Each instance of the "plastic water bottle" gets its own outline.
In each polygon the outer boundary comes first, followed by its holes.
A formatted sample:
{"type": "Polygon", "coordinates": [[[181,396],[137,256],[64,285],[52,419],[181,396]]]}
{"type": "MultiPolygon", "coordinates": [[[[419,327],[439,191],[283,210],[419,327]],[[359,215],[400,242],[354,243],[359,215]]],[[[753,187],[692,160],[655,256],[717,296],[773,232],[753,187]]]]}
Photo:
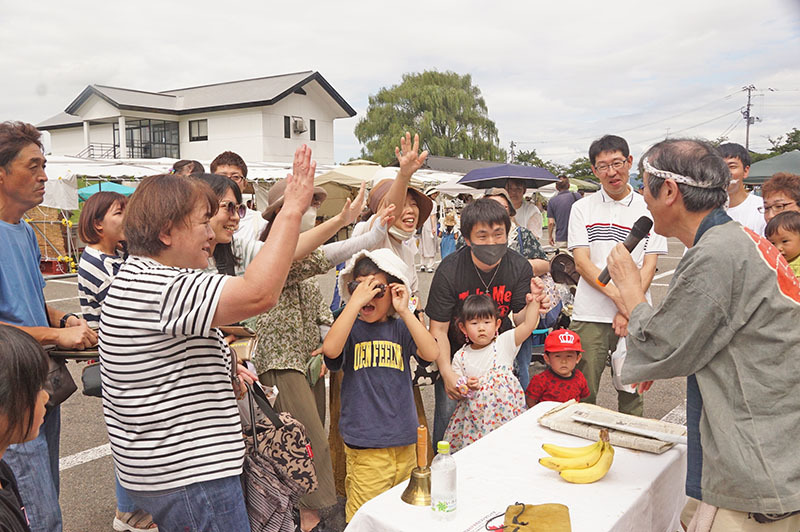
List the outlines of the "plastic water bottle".
{"type": "Polygon", "coordinates": [[[431,466],[431,507],[436,519],[443,520],[452,520],[455,516],[457,505],[457,476],[456,463],[450,452],[450,444],[446,441],[440,441],[437,445],[438,454],[433,460],[431,466]]]}

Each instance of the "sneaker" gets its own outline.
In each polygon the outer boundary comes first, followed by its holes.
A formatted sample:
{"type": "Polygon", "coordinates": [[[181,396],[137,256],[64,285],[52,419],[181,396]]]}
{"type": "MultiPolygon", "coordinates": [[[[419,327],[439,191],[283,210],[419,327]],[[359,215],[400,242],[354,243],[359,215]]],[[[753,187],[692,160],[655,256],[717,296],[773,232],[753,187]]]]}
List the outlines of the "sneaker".
{"type": "Polygon", "coordinates": [[[429,273],[433,273],[434,271],[435,270],[431,267],[427,267],[426,270],[429,273]]]}

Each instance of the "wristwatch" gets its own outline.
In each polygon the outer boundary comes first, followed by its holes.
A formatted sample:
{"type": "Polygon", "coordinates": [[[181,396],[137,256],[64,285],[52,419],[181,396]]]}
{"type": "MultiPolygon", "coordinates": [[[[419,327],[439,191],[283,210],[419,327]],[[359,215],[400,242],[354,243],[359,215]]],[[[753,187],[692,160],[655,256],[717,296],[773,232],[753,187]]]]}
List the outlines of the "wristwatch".
{"type": "Polygon", "coordinates": [[[73,313],[66,313],[60,320],[60,328],[65,328],[67,320],[71,317],[75,317],[79,319],[81,317],[73,313]]]}

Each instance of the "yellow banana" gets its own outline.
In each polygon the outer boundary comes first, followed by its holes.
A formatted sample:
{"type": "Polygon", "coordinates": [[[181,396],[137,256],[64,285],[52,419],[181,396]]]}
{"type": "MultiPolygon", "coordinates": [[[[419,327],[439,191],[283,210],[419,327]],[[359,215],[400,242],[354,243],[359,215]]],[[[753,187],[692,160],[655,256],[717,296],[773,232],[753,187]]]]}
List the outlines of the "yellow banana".
{"type": "Polygon", "coordinates": [[[586,484],[597,481],[604,477],[609,470],[612,464],[614,456],[614,448],[607,442],[603,442],[603,449],[600,458],[593,466],[583,469],[569,469],[561,471],[560,474],[563,479],[571,483],[586,484]]]}
{"type": "Polygon", "coordinates": [[[591,445],[579,447],[564,447],[551,444],[543,444],[541,448],[552,457],[565,458],[573,458],[580,457],[602,448],[602,441],[599,440],[591,445]]]}
{"type": "Polygon", "coordinates": [[[600,459],[603,449],[603,442],[596,442],[600,445],[595,446],[587,453],[580,456],[567,458],[559,457],[544,457],[539,459],[540,464],[550,469],[558,471],[589,468],[595,464],[600,459]]]}

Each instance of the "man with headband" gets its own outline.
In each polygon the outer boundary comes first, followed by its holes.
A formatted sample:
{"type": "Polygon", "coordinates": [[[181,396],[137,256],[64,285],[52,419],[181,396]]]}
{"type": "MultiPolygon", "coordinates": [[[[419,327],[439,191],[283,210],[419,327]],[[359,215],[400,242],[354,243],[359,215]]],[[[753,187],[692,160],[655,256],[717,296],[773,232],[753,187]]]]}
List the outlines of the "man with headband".
{"type": "Polygon", "coordinates": [[[678,238],[689,248],[676,269],[665,298],[655,309],[646,301],[637,266],[624,246],[616,245],[608,259],[610,273],[630,314],[627,358],[620,374],[624,383],[636,383],[639,390],[649,389],[650,380],[687,376],[687,412],[688,446],[686,493],[691,498],[681,519],[692,530],[731,531],[800,531],[800,464],[796,451],[796,432],[800,419],[800,284],[779,252],[760,235],[732,221],[724,210],[730,177],[726,163],[711,144],[699,140],[667,139],[653,146],[645,155],[639,169],[644,181],[644,197],[658,233],[678,238]]]}
{"type": "MultiPolygon", "coordinates": [[[[572,329],[580,336],[585,352],[577,368],[586,376],[590,394],[584,401],[594,404],[609,354],[618,348],[621,338],[626,337],[629,311],[622,302],[616,287],[612,282],[603,287],[597,284],[598,275],[606,265],[606,258],[615,245],[627,238],[635,221],[649,214],[641,195],[635,193],[629,183],[629,172],[633,161],[627,142],[619,136],[607,135],[591,143],[589,155],[593,173],[599,178],[602,187],[600,191],[577,201],[573,204],[569,219],[568,247],[573,253],[577,270],[581,276],[578,284],[574,303],[572,329]]],[[[655,272],[658,255],[667,253],[667,243],[663,237],[652,232],[632,251],[640,271],[641,284],[646,294],[655,272]]],[[[638,416],[643,415],[643,397],[631,390],[617,390],[619,411],[638,416]]]]}
{"type": "Polygon", "coordinates": [[[763,236],[766,223],[763,214],[759,209],[763,209],[763,198],[747,192],[744,186],[744,181],[749,174],[751,159],[747,150],[739,144],[733,143],[724,143],[717,148],[719,152],[730,170],[731,178],[728,189],[729,203],[726,209],[728,215],[734,220],[749,228],[758,234],[763,236]]]}

